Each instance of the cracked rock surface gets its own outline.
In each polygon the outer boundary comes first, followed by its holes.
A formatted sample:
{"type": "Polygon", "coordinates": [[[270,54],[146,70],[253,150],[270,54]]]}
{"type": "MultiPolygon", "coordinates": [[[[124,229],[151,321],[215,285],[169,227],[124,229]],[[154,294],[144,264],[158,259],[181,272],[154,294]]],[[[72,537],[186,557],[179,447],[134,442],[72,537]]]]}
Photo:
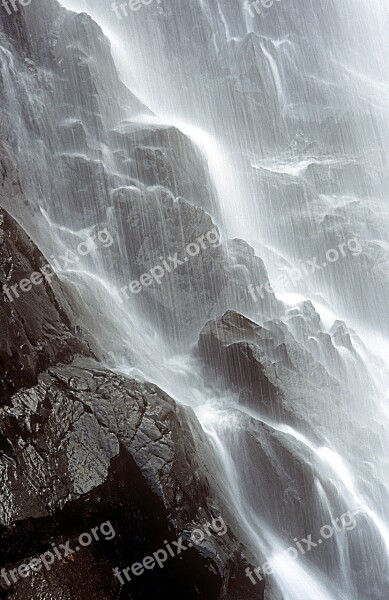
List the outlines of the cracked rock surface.
{"type": "MultiPolygon", "coordinates": [[[[93,572],[105,563],[105,576],[99,572],[97,578],[105,592],[99,597],[95,588],[78,583],[77,562],[72,566],[69,560],[58,561],[48,575],[39,572],[13,586],[11,598],[22,598],[21,590],[29,590],[33,598],[49,598],[47,591],[59,598],[65,598],[80,585],[75,598],[110,598],[116,582],[111,569],[118,564],[127,566],[162,547],[165,539],[189,538],[193,530],[226,512],[213,483],[212,462],[198,423],[192,412],[179,406],[156,386],[127,379],[92,365],[87,366],[79,359],[78,364],[52,368],[40,375],[38,384],[29,390],[23,389],[13,396],[11,403],[0,410],[1,452],[1,487],[0,512],[3,563],[8,570],[47,550],[49,541],[58,544],[64,539],[75,539],[76,532],[88,531],[88,522],[97,524],[109,518],[118,534],[114,542],[106,541],[82,553],[83,572],[93,572]],[[21,542],[27,531],[28,543],[21,548],[21,542]],[[210,474],[203,468],[206,460],[210,474]]],[[[155,570],[144,581],[134,582],[124,593],[124,598],[180,597],[186,579],[185,595],[190,598],[247,598],[248,586],[241,574],[247,564],[242,549],[230,529],[222,536],[214,534],[187,551],[181,562],[177,557],[162,570],[155,570]],[[166,575],[175,569],[173,581],[166,575]],[[156,596],[147,596],[151,589],[156,596]]],[[[254,597],[261,598],[263,591],[259,588],[254,597]]]]}

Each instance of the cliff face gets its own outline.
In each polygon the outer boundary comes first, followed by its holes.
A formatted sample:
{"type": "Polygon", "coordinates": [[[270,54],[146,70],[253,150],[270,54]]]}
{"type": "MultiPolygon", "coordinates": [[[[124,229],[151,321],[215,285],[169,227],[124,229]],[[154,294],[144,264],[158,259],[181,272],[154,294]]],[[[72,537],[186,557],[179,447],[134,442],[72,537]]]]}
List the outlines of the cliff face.
{"type": "Polygon", "coordinates": [[[250,314],[259,311],[269,317],[276,315],[280,304],[269,293],[256,305],[246,290],[252,281],[265,285],[269,279],[262,261],[244,240],[223,240],[220,233],[221,218],[206,161],[192,141],[176,128],[153,123],[153,114],[121,82],[112,59],[109,44],[98,25],[86,14],[75,14],[63,9],[53,0],[45,0],[36,8],[28,7],[20,13],[17,21],[3,23],[5,39],[3,84],[1,113],[4,124],[4,154],[18,157],[17,162],[10,157],[10,171],[0,191],[0,203],[25,226],[34,239],[38,239],[45,256],[56,255],[55,238],[46,234],[48,223],[42,220],[41,209],[45,210],[48,219],[76,230],[93,226],[108,227],[116,242],[103,256],[105,275],[118,290],[158,265],[179,250],[179,268],[144,287],[137,298],[128,290],[121,294],[122,301],[137,299],[141,313],[163,333],[180,341],[195,340],[205,321],[229,309],[244,310],[250,314]],[[208,233],[212,243],[203,237],[198,256],[185,255],[186,247],[208,233]],[[14,118],[15,102],[20,114],[20,122],[14,135],[7,139],[14,118]],[[18,154],[18,139],[22,140],[24,151],[18,154]]]}
{"type": "MultiPolygon", "coordinates": [[[[44,280],[11,302],[6,292],[0,304],[1,322],[1,355],[2,407],[0,411],[0,471],[1,487],[0,510],[1,566],[8,573],[70,540],[74,549],[80,533],[109,520],[116,530],[115,542],[106,540],[92,548],[83,548],[77,561],[60,560],[49,571],[33,572],[26,578],[17,575],[17,581],[3,579],[0,584],[10,598],[115,598],[121,585],[112,572],[115,567],[124,568],[163,547],[166,540],[175,540],[182,536],[188,541],[195,529],[220,517],[239,531],[215,484],[216,472],[210,450],[193,413],[179,406],[157,387],[124,378],[102,369],[93,360],[88,346],[72,321],[71,297],[55,276],[49,281],[44,280]],[[76,363],[68,366],[47,366],[69,361],[76,356],[76,363]]],[[[129,585],[120,595],[124,598],[180,598],[184,594],[189,598],[247,598],[249,584],[242,577],[242,568],[247,564],[242,548],[229,527],[222,536],[216,534],[186,550],[185,556],[129,585]]],[[[39,250],[9,215],[2,208],[0,255],[1,283],[20,281],[47,264],[39,250]]],[[[259,587],[255,597],[262,598],[259,587]]]]}
{"type": "MultiPolygon", "coordinates": [[[[74,289],[55,276],[46,258],[53,250],[53,241],[46,231],[50,217],[76,228],[108,224],[108,198],[116,212],[117,233],[134,268],[145,268],[139,245],[134,242],[134,224],[140,214],[128,190],[136,183],[139,193],[150,200],[150,223],[161,208],[172,239],[176,234],[178,212],[189,230],[183,243],[215,226],[203,208],[195,209],[193,203],[212,208],[214,194],[203,159],[190,141],[178,130],[130,124],[131,117],[152,113],[119,81],[105,36],[88,16],[70,14],[53,1],[43,0],[38,7],[30,8],[1,24],[0,193],[0,371],[0,515],[1,567],[7,575],[0,579],[0,594],[12,599],[142,599],[157,598],[230,599],[263,598],[263,586],[258,584],[254,590],[243,572],[249,563],[239,523],[226,504],[210,447],[192,410],[180,406],[157,386],[122,377],[101,366],[82,321],[79,301],[74,289]],[[50,568],[24,573],[23,564],[67,543],[74,549],[81,534],[108,520],[116,530],[114,540],[103,540],[55,562],[50,568]],[[182,537],[188,549],[123,586],[112,570],[125,568],[182,537]],[[193,531],[220,518],[228,527],[197,542],[193,531]],[[156,186],[165,201],[160,204],[151,195],[156,186]],[[14,109],[20,109],[18,123],[12,128],[14,109]],[[120,210],[131,218],[127,231],[120,210]],[[194,213],[198,213],[197,228],[190,225],[194,213]],[[179,207],[171,197],[184,196],[179,207]],[[101,158],[109,154],[110,170],[101,158]],[[42,252],[31,239],[41,239],[42,252]],[[42,219],[41,207],[47,211],[46,220],[42,219]],[[16,579],[8,574],[18,568],[16,579]]],[[[199,288],[196,295],[184,302],[181,315],[173,313],[172,297],[180,289],[183,296],[187,279],[179,272],[176,287],[156,290],[148,311],[152,317],[156,301],[167,309],[164,319],[181,323],[190,318],[193,323],[212,313],[217,296],[211,279],[206,292],[199,288]],[[205,309],[198,314],[194,308],[200,295],[208,296],[205,309]]],[[[124,274],[114,250],[105,259],[116,283],[122,282],[124,274]]],[[[147,238],[150,253],[158,251],[149,226],[139,232],[147,238]]],[[[214,248],[215,258],[228,269],[228,251],[214,248]]],[[[261,262],[255,266],[267,275],[261,262]]]]}
{"type": "Polygon", "coordinates": [[[271,28],[262,35],[252,32],[242,0],[156,1],[125,24],[100,17],[111,10],[106,0],[91,0],[102,28],[88,14],[68,12],[54,0],[36,0],[9,17],[0,17],[0,596],[18,600],[128,599],[261,600],[336,598],[382,600],[386,574],[381,562],[365,560],[366,554],[382,556],[383,542],[377,525],[388,503],[381,476],[385,469],[385,423],[381,423],[384,369],[367,347],[379,340],[373,334],[367,345],[335,315],[357,315],[386,329],[388,268],[387,211],[367,195],[387,191],[383,165],[373,169],[374,134],[385,121],[375,120],[373,104],[350,118],[340,116],[358,94],[337,93],[348,78],[334,61],[330,72],[312,67],[328,53],[328,43],[315,53],[317,28],[310,28],[308,0],[298,30],[293,13],[283,36],[276,9],[260,22],[271,28]],[[291,540],[308,540],[336,515],[358,508],[358,528],[324,543],[292,565],[291,540]],[[49,568],[29,566],[39,557],[49,557],[49,568]],[[274,578],[264,581],[270,570],[254,567],[274,562],[274,578]],[[112,536],[94,536],[102,525],[110,526],[112,536]],[[114,63],[105,27],[114,45],[119,41],[114,63]],[[124,69],[130,89],[123,84],[115,64],[124,69]],[[141,98],[148,98],[164,118],[154,114],[141,98]],[[78,249],[92,239],[99,242],[83,253],[78,249]],[[254,241],[227,238],[226,230],[254,241]],[[358,155],[373,153],[364,166],[358,155]],[[289,556],[277,560],[283,546],[289,556]],[[94,532],[90,545],[80,542],[94,532]],[[223,526],[206,533],[213,522],[223,526]],[[97,232],[106,231],[104,244],[97,232]]]}
{"type": "Polygon", "coordinates": [[[55,0],[44,0],[36,7],[28,6],[18,14],[18,20],[2,21],[4,44],[1,51],[4,63],[0,93],[2,119],[8,131],[12,130],[15,109],[19,109],[19,120],[11,145],[15,144],[17,136],[23,140],[24,152],[19,156],[21,184],[32,205],[45,208],[53,219],[75,227],[107,220],[107,208],[114,190],[133,185],[142,187],[163,186],[177,196],[183,196],[189,201],[208,209],[215,208],[214,192],[204,160],[193,143],[177,129],[143,124],[138,121],[155,118],[153,113],[121,82],[111,55],[110,44],[98,25],[86,13],[76,14],[63,9],[55,0]]]}

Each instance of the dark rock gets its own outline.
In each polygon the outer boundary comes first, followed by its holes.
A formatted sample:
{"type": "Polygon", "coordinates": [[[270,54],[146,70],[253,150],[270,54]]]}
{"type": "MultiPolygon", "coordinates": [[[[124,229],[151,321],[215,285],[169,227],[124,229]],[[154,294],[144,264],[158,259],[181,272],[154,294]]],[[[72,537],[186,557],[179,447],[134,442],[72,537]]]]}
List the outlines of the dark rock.
{"type": "MultiPolygon", "coordinates": [[[[120,586],[111,569],[117,566],[124,568],[163,547],[166,540],[188,539],[193,530],[220,516],[229,524],[228,532],[222,536],[215,535],[187,550],[183,558],[173,558],[164,567],[136,580],[120,591],[121,597],[130,599],[169,598],[245,600],[252,590],[244,571],[248,563],[238,537],[244,538],[240,526],[223,501],[223,493],[206,439],[194,415],[189,409],[181,407],[155,386],[138,383],[99,369],[98,365],[80,357],[76,366],[57,366],[43,372],[46,367],[71,360],[76,354],[91,355],[88,345],[77,337],[71,298],[55,275],[50,283],[45,281],[11,301],[5,296],[0,306],[2,357],[0,374],[7,404],[0,408],[0,473],[3,486],[0,501],[1,566],[7,573],[46,551],[70,541],[70,548],[76,548],[79,534],[109,520],[117,531],[114,541],[104,540],[80,551],[78,556],[56,561],[48,572],[41,570],[9,586],[1,579],[2,592],[11,598],[106,599],[117,597],[120,586]]],[[[0,247],[0,283],[15,284],[48,263],[23,229],[1,208],[0,247]]],[[[263,600],[263,586],[257,586],[254,597],[263,600]]]]}
{"type": "Polygon", "coordinates": [[[74,324],[70,299],[63,290],[56,275],[49,282],[42,276],[40,285],[32,285],[30,291],[22,292],[18,286],[15,293],[9,288],[25,278],[30,278],[32,274],[47,265],[47,261],[22,229],[4,209],[0,209],[0,283],[1,287],[0,312],[1,333],[0,338],[0,391],[3,403],[14,392],[24,386],[31,386],[35,384],[39,373],[50,365],[69,361],[78,353],[90,353],[87,344],[75,334],[74,324]],[[3,290],[6,284],[8,293],[3,290]]]}
{"type": "Polygon", "coordinates": [[[337,382],[303,345],[296,340],[286,324],[279,320],[265,321],[262,326],[233,311],[228,311],[221,317],[207,323],[200,334],[198,348],[205,367],[213,380],[216,376],[239,393],[241,402],[262,414],[294,424],[298,423],[305,430],[317,419],[316,406],[312,402],[312,398],[319,396],[329,404],[336,404],[340,388],[337,382]]]}
{"type": "Polygon", "coordinates": [[[268,357],[272,356],[273,360],[283,360],[289,369],[293,367],[283,347],[277,345],[271,332],[233,311],[229,311],[220,318],[207,323],[200,334],[199,341],[199,352],[204,361],[216,375],[222,375],[235,390],[249,390],[257,396],[254,406],[272,411],[279,403],[279,396],[280,392],[275,365],[268,357]]]}
{"type": "MultiPolygon", "coordinates": [[[[71,563],[67,560],[57,561],[49,573],[39,572],[16,584],[10,598],[20,598],[25,594],[42,600],[49,594],[57,598],[113,598],[120,587],[111,570],[116,566],[123,568],[164,547],[164,540],[189,539],[191,531],[220,516],[237,531],[240,527],[230,515],[215,485],[216,478],[211,453],[195,417],[188,409],[182,408],[155,386],[136,382],[84,364],[52,369],[41,375],[37,386],[14,395],[11,405],[0,410],[0,430],[4,441],[1,462],[3,484],[0,503],[2,562],[7,570],[50,548],[49,541],[58,544],[69,538],[74,549],[77,535],[109,519],[117,532],[115,540],[94,544],[71,563]],[[84,581],[89,573],[95,582],[84,581]],[[103,590],[98,597],[98,585],[103,590]]],[[[184,552],[182,558],[171,558],[162,570],[156,569],[132,581],[120,597],[129,598],[176,598],[227,599],[263,598],[263,588],[253,589],[244,574],[247,563],[230,527],[224,535],[212,535],[184,552]]]]}

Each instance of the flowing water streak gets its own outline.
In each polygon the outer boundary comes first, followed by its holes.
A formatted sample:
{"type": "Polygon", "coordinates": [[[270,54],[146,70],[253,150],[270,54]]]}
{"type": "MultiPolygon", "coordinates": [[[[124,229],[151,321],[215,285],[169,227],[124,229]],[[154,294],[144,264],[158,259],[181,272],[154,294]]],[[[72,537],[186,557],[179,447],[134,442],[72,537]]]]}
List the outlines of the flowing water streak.
{"type": "Polygon", "coordinates": [[[250,502],[245,495],[245,491],[238,473],[239,466],[230,454],[230,447],[228,440],[234,437],[234,431],[242,426],[237,411],[232,412],[233,409],[221,411],[208,404],[197,409],[196,414],[204,430],[208,434],[221,465],[225,479],[225,489],[235,513],[239,515],[239,524],[245,532],[256,555],[259,565],[267,562],[272,564],[273,574],[284,597],[289,600],[312,600],[312,596],[318,600],[344,600],[346,596],[340,596],[329,590],[331,586],[329,582],[321,581],[318,576],[301,558],[294,560],[283,552],[286,548],[282,540],[254,510],[250,502]]]}
{"type": "Polygon", "coordinates": [[[226,237],[234,237],[249,229],[250,215],[242,211],[237,211],[236,206],[244,205],[242,187],[232,160],[223,145],[207,132],[192,124],[183,122],[179,118],[159,117],[139,116],[136,122],[147,124],[163,125],[176,127],[191,139],[204,155],[219,199],[222,200],[222,209],[223,229],[226,237]]]}

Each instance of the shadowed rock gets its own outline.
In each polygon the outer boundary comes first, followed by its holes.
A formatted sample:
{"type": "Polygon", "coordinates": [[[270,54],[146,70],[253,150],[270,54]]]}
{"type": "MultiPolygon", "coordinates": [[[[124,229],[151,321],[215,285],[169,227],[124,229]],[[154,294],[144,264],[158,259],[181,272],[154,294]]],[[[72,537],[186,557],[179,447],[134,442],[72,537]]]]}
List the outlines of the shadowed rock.
{"type": "Polygon", "coordinates": [[[48,592],[60,599],[76,593],[78,598],[113,598],[119,586],[112,572],[114,566],[126,567],[163,547],[165,540],[175,540],[182,536],[184,545],[193,547],[182,550],[182,560],[170,556],[163,569],[156,568],[131,581],[120,597],[129,598],[180,598],[184,592],[187,598],[230,599],[263,598],[261,585],[253,592],[244,572],[247,563],[231,529],[226,530],[214,518],[221,517],[238,529],[215,486],[216,472],[206,440],[192,411],[180,407],[156,386],[140,383],[85,364],[51,369],[40,376],[38,386],[15,394],[10,405],[0,410],[0,428],[2,439],[0,516],[2,545],[2,563],[7,570],[50,548],[49,542],[70,539],[74,548],[81,533],[109,518],[118,534],[114,541],[103,540],[87,550],[80,549],[80,562],[75,554],[73,566],[66,560],[56,561],[49,574],[43,571],[13,585],[10,598],[32,597],[43,600],[48,592]],[[194,529],[203,528],[207,522],[215,524],[214,533],[197,542],[190,538],[194,529]],[[80,567],[83,575],[98,573],[96,585],[80,580],[80,567]],[[102,596],[97,596],[97,584],[103,588],[102,596]]]}
{"type": "Polygon", "coordinates": [[[0,209],[0,321],[1,325],[0,344],[0,391],[3,402],[12,393],[24,386],[30,386],[36,383],[37,375],[51,364],[70,361],[77,353],[90,354],[87,344],[76,332],[76,328],[72,320],[71,301],[61,287],[57,277],[53,276],[50,281],[41,276],[41,284],[31,285],[29,291],[22,292],[19,286],[21,280],[30,278],[32,274],[47,266],[47,262],[28,236],[4,209],[0,209]],[[9,288],[16,283],[18,287],[14,291],[9,288]]]}

